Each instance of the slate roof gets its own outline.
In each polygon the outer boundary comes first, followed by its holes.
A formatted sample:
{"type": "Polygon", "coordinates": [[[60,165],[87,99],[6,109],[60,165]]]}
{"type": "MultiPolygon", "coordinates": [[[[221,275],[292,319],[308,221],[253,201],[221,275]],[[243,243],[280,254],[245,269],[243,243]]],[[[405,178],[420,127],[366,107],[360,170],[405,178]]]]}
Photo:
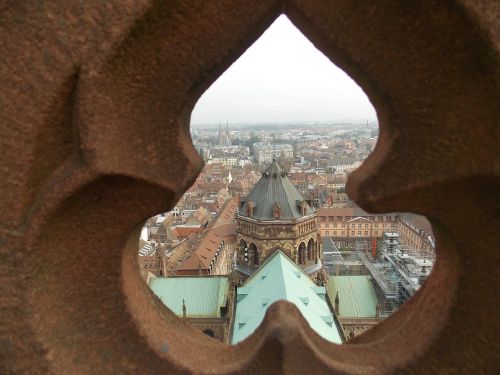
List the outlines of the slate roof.
{"type": "MultiPolygon", "coordinates": [[[[273,204],[277,203],[281,210],[281,220],[291,220],[303,217],[299,203],[305,200],[304,199],[288,177],[286,173],[275,159],[265,171],[260,179],[248,195],[245,202],[242,206],[239,211],[240,216],[248,217],[247,207],[249,202],[254,202],[252,218],[259,220],[274,220],[272,213],[273,204]]],[[[305,202],[306,208],[305,216],[313,214],[314,210],[305,202]]]]}
{"type": "Polygon", "coordinates": [[[330,300],[334,303],[337,291],[339,295],[339,316],[349,318],[371,318],[376,317],[376,311],[377,301],[374,288],[370,276],[363,275],[359,276],[330,276],[330,280],[327,287],[327,293],[330,300]]]}
{"type": "Polygon", "coordinates": [[[152,278],[149,285],[154,294],[174,313],[178,316],[183,316],[182,304],[184,298],[186,309],[186,316],[192,318],[217,318],[221,317],[220,308],[226,306],[229,290],[229,282],[227,277],[216,276],[200,277],[179,277],[178,276],[163,278],[152,278]]]}
{"type": "Polygon", "coordinates": [[[265,261],[261,266],[237,291],[237,299],[232,338],[231,339],[232,344],[236,344],[252,334],[262,321],[269,306],[276,301],[285,300],[295,304],[311,327],[315,331],[326,340],[341,344],[341,338],[325,297],[326,291],[324,287],[318,286],[290,259],[282,251],[278,250],[265,261]]]}

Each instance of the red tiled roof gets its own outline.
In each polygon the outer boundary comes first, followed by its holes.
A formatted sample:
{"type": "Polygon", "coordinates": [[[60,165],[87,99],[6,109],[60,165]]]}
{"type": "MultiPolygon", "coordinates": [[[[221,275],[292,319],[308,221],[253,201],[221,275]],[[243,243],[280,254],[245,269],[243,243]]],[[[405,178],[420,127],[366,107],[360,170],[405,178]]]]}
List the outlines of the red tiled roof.
{"type": "Polygon", "coordinates": [[[207,232],[189,258],[184,261],[179,267],[178,270],[208,269],[223,239],[225,242],[235,240],[232,238],[236,232],[236,227],[233,221],[239,202],[238,197],[236,196],[228,200],[223,207],[214,223],[207,229],[207,232]]]}
{"type": "Polygon", "coordinates": [[[202,226],[175,226],[172,231],[175,237],[179,238],[183,238],[189,236],[190,234],[197,233],[201,233],[203,230],[202,226]]]}

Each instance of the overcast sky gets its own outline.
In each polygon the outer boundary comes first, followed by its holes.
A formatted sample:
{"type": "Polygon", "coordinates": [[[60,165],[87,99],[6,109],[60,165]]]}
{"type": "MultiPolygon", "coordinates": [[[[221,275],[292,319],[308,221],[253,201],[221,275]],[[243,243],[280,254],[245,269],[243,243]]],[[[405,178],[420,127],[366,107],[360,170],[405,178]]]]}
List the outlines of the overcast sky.
{"type": "Polygon", "coordinates": [[[375,120],[376,116],[373,107],[360,87],[344,72],[329,61],[283,14],[270,27],[202,96],[192,111],[191,124],[238,123],[282,122],[299,121],[375,120]]]}

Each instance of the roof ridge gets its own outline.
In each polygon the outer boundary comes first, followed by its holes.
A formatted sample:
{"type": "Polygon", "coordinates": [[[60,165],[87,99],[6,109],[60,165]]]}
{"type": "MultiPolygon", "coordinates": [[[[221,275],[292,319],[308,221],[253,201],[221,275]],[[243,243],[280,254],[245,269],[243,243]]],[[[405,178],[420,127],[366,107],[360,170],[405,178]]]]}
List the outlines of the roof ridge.
{"type": "Polygon", "coordinates": [[[281,269],[280,275],[281,283],[283,290],[283,294],[288,301],[289,298],[288,291],[286,287],[285,275],[284,274],[285,271],[283,262],[286,255],[279,249],[275,252],[279,252],[280,253],[276,256],[279,256],[280,260],[280,271],[281,269]]]}

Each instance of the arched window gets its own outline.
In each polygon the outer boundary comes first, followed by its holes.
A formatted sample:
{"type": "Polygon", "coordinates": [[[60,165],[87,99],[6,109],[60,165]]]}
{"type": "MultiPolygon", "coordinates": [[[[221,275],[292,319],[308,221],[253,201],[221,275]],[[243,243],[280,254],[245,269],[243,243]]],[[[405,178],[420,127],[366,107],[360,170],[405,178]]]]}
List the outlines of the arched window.
{"type": "Polygon", "coordinates": [[[312,238],[308,241],[307,248],[307,258],[308,260],[312,260],[314,257],[314,241],[312,238]]]}
{"type": "Polygon", "coordinates": [[[306,258],[306,246],[304,242],[301,242],[298,249],[298,260],[299,264],[305,264],[306,258]]]}
{"type": "Polygon", "coordinates": [[[249,260],[250,264],[255,265],[259,265],[259,255],[258,250],[255,244],[253,243],[252,242],[249,246],[249,260]]]}

